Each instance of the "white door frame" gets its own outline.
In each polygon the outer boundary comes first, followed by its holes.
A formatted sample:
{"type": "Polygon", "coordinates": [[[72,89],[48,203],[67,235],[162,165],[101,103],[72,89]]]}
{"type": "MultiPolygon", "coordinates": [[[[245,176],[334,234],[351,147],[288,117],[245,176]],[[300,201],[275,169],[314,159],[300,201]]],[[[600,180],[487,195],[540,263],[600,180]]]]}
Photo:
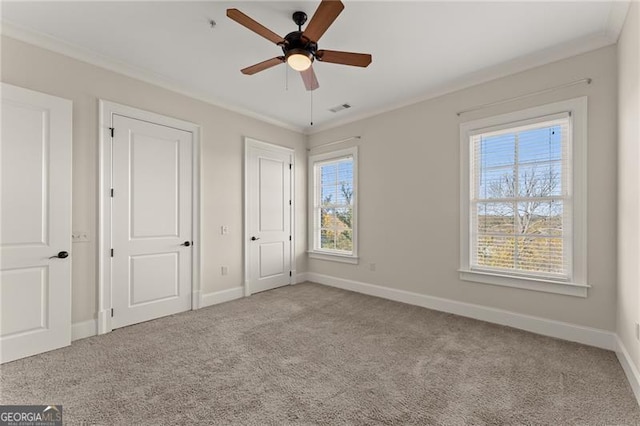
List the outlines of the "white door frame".
{"type": "Polygon", "coordinates": [[[112,303],[111,238],[111,226],[112,222],[111,211],[112,155],[111,136],[112,118],[115,114],[162,125],[189,132],[193,134],[192,201],[192,228],[194,244],[192,250],[192,310],[199,309],[202,305],[202,297],[200,285],[200,256],[201,252],[200,225],[200,138],[201,130],[199,125],[189,122],[100,99],[99,104],[99,165],[100,169],[99,192],[99,207],[98,280],[98,335],[112,331],[111,316],[112,303]]]}
{"type": "Polygon", "coordinates": [[[250,251],[248,227],[249,220],[248,215],[248,151],[249,147],[280,151],[290,154],[292,167],[291,166],[290,191],[291,202],[290,209],[290,228],[292,237],[290,243],[290,261],[291,275],[289,280],[289,284],[296,284],[295,243],[296,239],[295,226],[295,214],[294,216],[296,202],[295,197],[295,150],[293,149],[270,143],[265,142],[249,137],[245,137],[244,168],[244,231],[243,235],[244,259],[244,293],[245,297],[251,296],[252,292],[249,284],[250,280],[249,249],[250,251]]]}

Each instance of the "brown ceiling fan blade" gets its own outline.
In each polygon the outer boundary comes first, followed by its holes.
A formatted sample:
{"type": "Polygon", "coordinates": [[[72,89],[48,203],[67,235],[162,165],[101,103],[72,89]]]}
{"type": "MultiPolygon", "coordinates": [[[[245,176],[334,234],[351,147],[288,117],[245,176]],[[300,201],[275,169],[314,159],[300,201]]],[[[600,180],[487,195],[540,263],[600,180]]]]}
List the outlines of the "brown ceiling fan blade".
{"type": "Polygon", "coordinates": [[[312,66],[306,70],[300,72],[300,74],[304,83],[305,87],[307,91],[313,91],[319,88],[319,84],[316,75],[312,66]]]}
{"type": "Polygon", "coordinates": [[[265,27],[261,24],[254,20],[237,9],[227,9],[227,16],[233,20],[247,28],[252,31],[271,41],[276,44],[283,43],[285,41],[282,37],[265,27]]]}
{"type": "Polygon", "coordinates": [[[323,62],[327,62],[339,64],[363,67],[367,67],[372,61],[372,56],[369,54],[346,52],[329,50],[318,50],[316,55],[317,59],[323,62]]]}
{"type": "Polygon", "coordinates": [[[344,8],[344,6],[340,0],[322,0],[306,28],[303,33],[303,35],[312,41],[317,42],[338,16],[344,8]]]}
{"type": "Polygon", "coordinates": [[[252,75],[259,72],[280,64],[286,60],[283,56],[279,56],[256,64],[245,68],[240,71],[246,75],[252,75]]]}

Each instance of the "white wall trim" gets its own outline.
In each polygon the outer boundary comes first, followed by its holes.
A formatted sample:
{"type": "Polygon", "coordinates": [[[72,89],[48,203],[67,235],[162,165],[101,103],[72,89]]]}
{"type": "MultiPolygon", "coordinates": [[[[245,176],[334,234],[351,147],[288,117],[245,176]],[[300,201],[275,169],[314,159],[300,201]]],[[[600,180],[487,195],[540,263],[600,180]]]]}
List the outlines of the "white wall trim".
{"type": "Polygon", "coordinates": [[[616,353],[617,357],[621,365],[630,384],[637,401],[640,405],[640,373],[636,367],[629,353],[620,338],[616,335],[616,344],[617,342],[616,353]]]}
{"type": "Polygon", "coordinates": [[[185,83],[179,82],[163,75],[122,62],[114,59],[99,55],[94,52],[74,44],[69,43],[58,38],[30,29],[2,18],[1,25],[1,34],[71,58],[151,84],[189,97],[257,120],[300,133],[304,132],[303,128],[233,105],[223,102],[196,89],[188,87],[185,83]]]}
{"type": "Polygon", "coordinates": [[[324,253],[317,251],[309,250],[307,252],[308,258],[341,263],[352,264],[358,264],[360,258],[357,256],[342,255],[333,253],[324,253]]]}
{"type": "Polygon", "coordinates": [[[509,287],[535,291],[539,291],[551,293],[586,298],[588,294],[589,285],[579,284],[568,282],[556,282],[535,277],[521,277],[514,275],[502,274],[469,270],[459,270],[459,275],[460,279],[465,281],[484,284],[509,287]]]}
{"type": "Polygon", "coordinates": [[[244,289],[241,285],[233,288],[210,293],[207,293],[202,296],[201,308],[210,306],[238,299],[244,297],[244,289]]]}
{"type": "Polygon", "coordinates": [[[616,347],[616,335],[612,332],[518,313],[499,309],[405,291],[316,273],[308,271],[307,280],[313,282],[369,295],[471,318],[515,328],[543,335],[614,351],[616,347]]]}
{"type": "Polygon", "coordinates": [[[202,243],[200,228],[201,207],[200,176],[201,150],[200,146],[201,128],[197,124],[105,100],[99,99],[99,194],[98,281],[98,333],[103,334],[112,330],[111,316],[112,300],[111,261],[110,253],[111,243],[111,197],[110,192],[112,181],[112,141],[110,129],[114,115],[120,115],[136,119],[164,125],[192,133],[193,142],[192,177],[192,239],[194,243],[192,249],[192,266],[191,309],[195,310],[201,307],[200,279],[201,273],[201,248],[202,243]]]}
{"type": "Polygon", "coordinates": [[[612,43],[617,43],[619,37],[622,31],[631,3],[630,1],[623,0],[625,1],[617,1],[611,2],[609,15],[607,21],[606,35],[610,39],[612,43]]]}
{"type": "MultiPolygon", "coordinates": [[[[370,118],[392,111],[420,103],[452,93],[513,75],[589,52],[615,44],[620,31],[614,36],[610,28],[607,32],[597,33],[575,40],[553,46],[547,49],[500,64],[476,71],[451,81],[426,90],[422,94],[411,99],[390,104],[383,107],[348,116],[343,119],[321,124],[305,129],[306,135],[313,135],[351,123],[370,118]]],[[[611,26],[618,25],[620,11],[610,15],[611,26]]],[[[459,110],[475,106],[468,104],[459,104],[459,110]]]]}
{"type": "MultiPolygon", "coordinates": [[[[238,286],[233,288],[205,294],[204,293],[200,299],[200,308],[206,307],[234,300],[244,297],[244,290],[242,286],[238,286]]],[[[73,341],[97,335],[98,333],[98,320],[94,319],[72,324],[71,340],[73,341]]]]}
{"type": "Polygon", "coordinates": [[[98,323],[96,319],[95,319],[74,323],[72,325],[71,336],[71,340],[73,341],[97,335],[97,329],[98,323]]]}
{"type": "Polygon", "coordinates": [[[441,96],[450,93],[534,68],[614,44],[619,36],[629,7],[629,1],[612,2],[605,31],[557,45],[538,52],[474,72],[450,82],[445,83],[429,89],[417,97],[358,114],[308,128],[297,126],[236,106],[222,102],[197,90],[188,87],[183,83],[178,82],[148,70],[143,69],[103,56],[84,48],[4,19],[1,22],[1,33],[6,36],[100,67],[129,77],[155,85],[206,103],[293,131],[309,135],[317,133],[441,96]]]}

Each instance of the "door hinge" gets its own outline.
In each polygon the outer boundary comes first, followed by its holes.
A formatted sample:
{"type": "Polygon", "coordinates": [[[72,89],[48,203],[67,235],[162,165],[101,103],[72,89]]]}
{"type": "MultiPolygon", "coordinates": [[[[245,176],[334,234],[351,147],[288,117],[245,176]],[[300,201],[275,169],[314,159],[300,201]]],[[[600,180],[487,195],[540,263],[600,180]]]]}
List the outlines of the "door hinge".
{"type": "Polygon", "coordinates": [[[111,308],[111,317],[115,316],[114,315],[114,310],[115,309],[111,308]]]}
{"type": "Polygon", "coordinates": [[[292,200],[289,200],[289,204],[291,207],[292,203],[292,200]]]}
{"type": "Polygon", "coordinates": [[[114,250],[112,247],[110,250],[110,256],[113,257],[114,257],[114,250]]]}
{"type": "Polygon", "coordinates": [[[292,241],[292,237],[290,234],[289,239],[289,241],[292,241]]]}
{"type": "Polygon", "coordinates": [[[292,271],[290,271],[289,276],[292,277],[292,271]]]}
{"type": "Polygon", "coordinates": [[[114,197],[114,188],[111,188],[110,191],[110,196],[113,197],[114,197]]]}
{"type": "Polygon", "coordinates": [[[111,138],[115,137],[114,136],[114,129],[113,127],[109,127],[110,132],[111,134],[111,138]]]}
{"type": "Polygon", "coordinates": [[[291,162],[289,165],[289,169],[292,170],[292,165],[291,162]]]}

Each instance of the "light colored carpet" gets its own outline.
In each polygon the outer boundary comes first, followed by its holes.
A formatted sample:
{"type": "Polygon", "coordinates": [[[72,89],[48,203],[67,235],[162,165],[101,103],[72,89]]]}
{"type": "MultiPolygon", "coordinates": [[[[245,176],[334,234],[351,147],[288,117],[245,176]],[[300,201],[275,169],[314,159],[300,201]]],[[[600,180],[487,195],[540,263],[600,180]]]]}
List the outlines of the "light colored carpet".
{"type": "Polygon", "coordinates": [[[614,353],[486,323],[309,283],[266,292],[236,301],[120,329],[106,335],[80,340],[65,348],[0,366],[1,404],[63,404],[66,424],[170,425],[175,424],[390,424],[457,425],[470,424],[621,425],[640,424],[640,411],[614,353]]]}

